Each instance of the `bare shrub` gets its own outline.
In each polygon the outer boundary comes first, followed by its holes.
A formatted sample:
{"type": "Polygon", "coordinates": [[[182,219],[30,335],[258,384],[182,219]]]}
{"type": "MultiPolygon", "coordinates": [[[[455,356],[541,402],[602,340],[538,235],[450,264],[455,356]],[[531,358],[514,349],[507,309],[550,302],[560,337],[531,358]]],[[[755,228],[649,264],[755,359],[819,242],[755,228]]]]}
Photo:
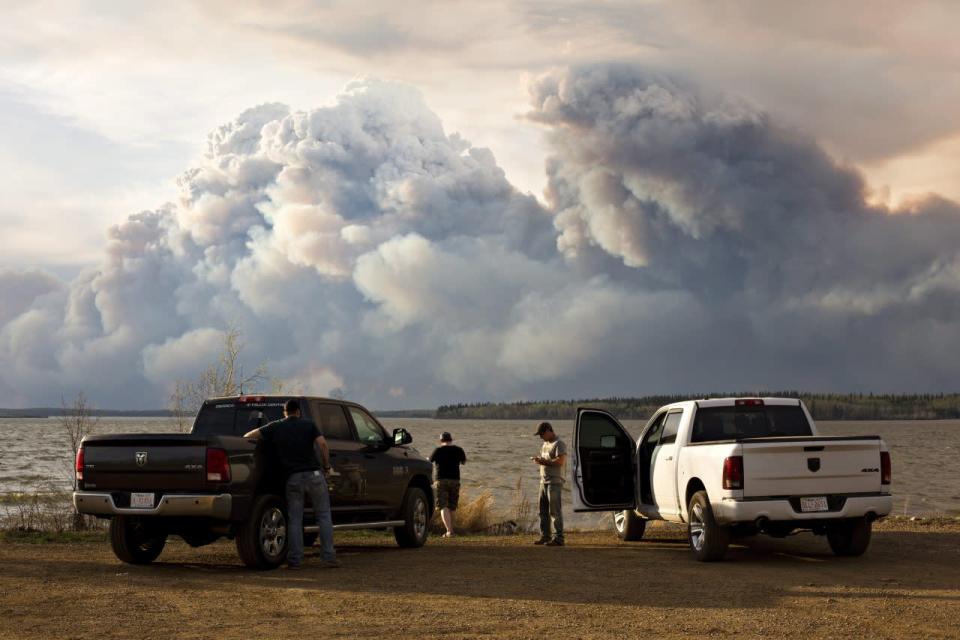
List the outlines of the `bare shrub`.
{"type": "Polygon", "coordinates": [[[222,351],[216,363],[210,364],[200,373],[195,381],[177,380],[169,400],[170,409],[177,421],[180,432],[187,432],[191,427],[193,420],[206,398],[238,395],[257,391],[258,385],[269,379],[266,364],[260,363],[251,375],[245,374],[240,357],[244,347],[242,340],[242,332],[236,325],[230,325],[224,335],[222,351]]]}
{"type": "MultiPolygon", "coordinates": [[[[77,481],[73,463],[84,437],[90,434],[97,426],[99,419],[93,415],[93,410],[84,393],[80,391],[69,406],[65,399],[61,398],[62,412],[60,419],[60,423],[69,443],[69,455],[68,462],[72,488],[77,489],[77,481]]],[[[79,531],[86,528],[88,519],[74,509],[71,504],[69,510],[72,514],[72,526],[74,530],[79,531]]],[[[61,532],[62,528],[56,531],[61,532]]]]}

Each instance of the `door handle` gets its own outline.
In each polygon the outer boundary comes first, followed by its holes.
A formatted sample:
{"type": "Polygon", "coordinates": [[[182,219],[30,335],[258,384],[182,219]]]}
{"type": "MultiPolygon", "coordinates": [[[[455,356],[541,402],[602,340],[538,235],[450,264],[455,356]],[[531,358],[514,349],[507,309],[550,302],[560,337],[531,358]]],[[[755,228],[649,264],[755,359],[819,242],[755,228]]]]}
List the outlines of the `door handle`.
{"type": "Polygon", "coordinates": [[[663,459],[666,461],[669,461],[673,460],[673,456],[669,456],[663,459]]]}

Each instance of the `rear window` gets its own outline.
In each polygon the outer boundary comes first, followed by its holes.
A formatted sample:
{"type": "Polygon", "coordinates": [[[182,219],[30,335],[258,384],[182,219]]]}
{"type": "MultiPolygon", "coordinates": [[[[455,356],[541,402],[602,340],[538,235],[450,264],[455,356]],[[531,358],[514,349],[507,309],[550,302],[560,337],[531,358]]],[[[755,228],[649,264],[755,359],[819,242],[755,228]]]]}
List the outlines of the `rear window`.
{"type": "Polygon", "coordinates": [[[283,417],[283,406],[286,399],[271,399],[263,402],[249,403],[238,403],[234,401],[213,402],[205,403],[201,409],[194,423],[193,433],[199,435],[242,435],[252,430],[283,417]]]}
{"type": "Polygon", "coordinates": [[[812,432],[805,415],[800,406],[766,405],[768,406],[741,406],[701,408],[697,410],[692,433],[691,442],[705,442],[745,438],[767,437],[810,436],[812,432]]]}

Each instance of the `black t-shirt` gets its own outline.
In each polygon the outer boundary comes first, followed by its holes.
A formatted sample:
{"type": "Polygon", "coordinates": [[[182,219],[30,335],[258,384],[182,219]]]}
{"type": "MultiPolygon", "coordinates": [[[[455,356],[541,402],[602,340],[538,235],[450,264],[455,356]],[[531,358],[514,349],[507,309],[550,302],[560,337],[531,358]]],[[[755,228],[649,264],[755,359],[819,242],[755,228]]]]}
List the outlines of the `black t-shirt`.
{"type": "Polygon", "coordinates": [[[454,480],[460,480],[460,465],[466,462],[465,452],[459,446],[453,445],[445,445],[436,448],[430,457],[430,461],[436,463],[437,467],[437,479],[454,480]]]}
{"type": "Polygon", "coordinates": [[[260,428],[261,437],[264,442],[271,446],[283,470],[287,476],[297,472],[317,470],[322,468],[314,449],[314,442],[317,437],[323,435],[319,428],[312,422],[299,417],[288,417],[270,423],[260,428]]]}

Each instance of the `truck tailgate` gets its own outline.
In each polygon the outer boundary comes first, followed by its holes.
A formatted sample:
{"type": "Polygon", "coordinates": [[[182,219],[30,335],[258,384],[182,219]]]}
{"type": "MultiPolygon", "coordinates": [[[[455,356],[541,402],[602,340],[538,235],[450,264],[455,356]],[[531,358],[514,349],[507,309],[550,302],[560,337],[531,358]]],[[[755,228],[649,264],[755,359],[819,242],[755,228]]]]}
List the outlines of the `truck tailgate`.
{"type": "Polygon", "coordinates": [[[93,437],[84,442],[84,489],[137,491],[148,490],[189,491],[204,487],[204,469],[206,453],[206,439],[184,434],[139,435],[112,435],[102,440],[93,437]]]}
{"type": "Polygon", "coordinates": [[[804,437],[743,439],[742,445],[744,480],[744,497],[797,496],[815,496],[879,492],[881,488],[880,438],[876,436],[852,437],[811,437],[804,437]]]}

